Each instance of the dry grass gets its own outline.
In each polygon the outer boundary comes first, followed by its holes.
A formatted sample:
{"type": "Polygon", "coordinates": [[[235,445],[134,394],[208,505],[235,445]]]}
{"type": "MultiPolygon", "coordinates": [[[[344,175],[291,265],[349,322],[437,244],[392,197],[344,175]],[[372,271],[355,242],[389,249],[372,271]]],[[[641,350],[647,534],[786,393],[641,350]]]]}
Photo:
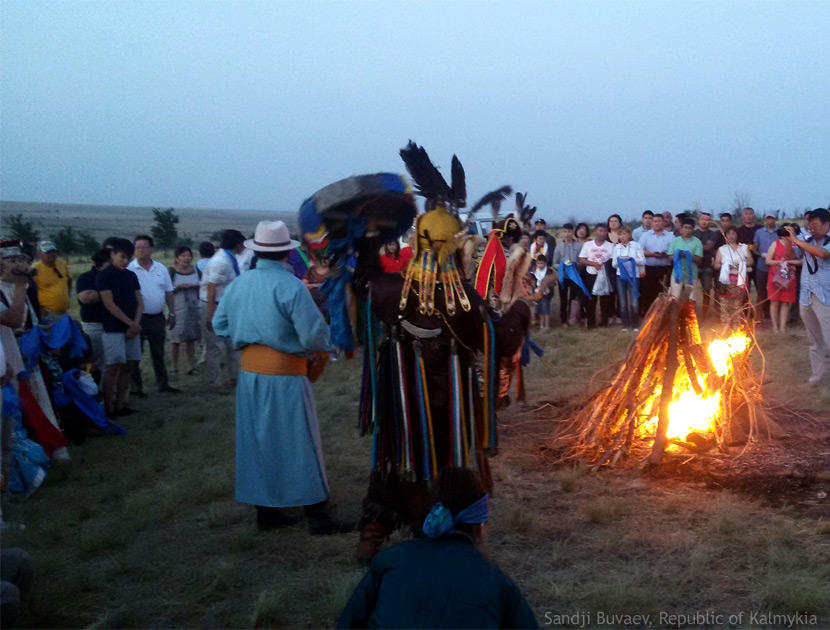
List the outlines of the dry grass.
{"type": "MultiPolygon", "coordinates": [[[[233,396],[215,396],[194,377],[180,377],[184,395],[152,397],[135,403],[143,412],[127,418],[128,436],[95,439],[72,449],[73,463],[63,479],[51,474],[43,488],[25,502],[4,504],[4,518],[26,524],[26,531],[5,534],[3,544],[26,547],[34,558],[37,576],[30,623],[40,627],[330,627],[363,571],[351,560],[358,534],[310,538],[304,524],[260,534],[255,528],[253,509],[233,501],[233,396]]],[[[618,329],[588,331],[557,329],[534,337],[550,351],[527,371],[528,407],[514,406],[505,417],[500,456],[494,460],[495,493],[486,552],[517,581],[541,622],[546,611],[561,613],[589,610],[623,613],[760,610],[816,612],[826,627],[830,620],[830,540],[827,523],[698,485],[643,478],[628,469],[592,475],[579,468],[551,469],[538,448],[551,435],[557,411],[584,398],[590,376],[624,354],[627,339],[618,329]],[[535,421],[526,411],[551,402],[551,420],[535,421]]],[[[357,517],[367,478],[369,443],[357,436],[356,411],[360,362],[334,363],[315,387],[328,475],[339,514],[357,517]]],[[[817,415],[830,406],[829,395],[802,384],[807,364],[805,334],[800,330],[777,337],[760,335],[768,359],[769,391],[777,400],[793,399],[817,415]]]]}

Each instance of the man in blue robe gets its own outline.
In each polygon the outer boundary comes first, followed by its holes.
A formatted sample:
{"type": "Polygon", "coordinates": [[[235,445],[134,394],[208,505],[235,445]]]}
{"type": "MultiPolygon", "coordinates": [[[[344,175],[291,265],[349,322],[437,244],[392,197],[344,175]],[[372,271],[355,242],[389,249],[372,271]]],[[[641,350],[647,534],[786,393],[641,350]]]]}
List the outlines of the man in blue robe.
{"type": "Polygon", "coordinates": [[[227,288],[211,322],[217,335],[231,338],[234,348],[243,352],[236,392],[236,465],[235,500],[257,506],[257,524],[263,528],[295,523],[296,519],[282,512],[282,508],[304,506],[311,534],[320,535],[352,531],[354,524],[331,518],[327,504],[329,493],[313,396],[308,375],[318,372],[330,348],[329,329],[308,291],[287,262],[288,254],[300,244],[290,239],[288,229],[282,221],[265,221],[258,224],[254,238],[245,242],[246,247],[256,252],[259,260],[256,268],[237,277],[227,288]]]}

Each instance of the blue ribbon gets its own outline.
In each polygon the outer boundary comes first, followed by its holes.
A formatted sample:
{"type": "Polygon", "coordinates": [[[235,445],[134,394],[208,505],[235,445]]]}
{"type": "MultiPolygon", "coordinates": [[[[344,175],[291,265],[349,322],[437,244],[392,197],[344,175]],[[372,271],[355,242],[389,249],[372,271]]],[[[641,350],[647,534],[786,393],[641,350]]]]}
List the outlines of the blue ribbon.
{"type": "Polygon", "coordinates": [[[449,509],[440,502],[434,504],[424,521],[422,529],[425,535],[432,539],[455,532],[455,525],[459,523],[466,524],[478,524],[485,523],[489,517],[488,502],[489,498],[486,493],[479,500],[457,513],[454,518],[449,509]]]}
{"type": "Polygon", "coordinates": [[[590,298],[590,293],[586,287],[576,267],[572,262],[566,261],[561,261],[558,269],[559,279],[559,284],[564,286],[566,280],[570,280],[580,288],[586,296],[590,298]]]}
{"type": "Polygon", "coordinates": [[[687,263],[688,279],[685,283],[689,284],[693,284],[693,276],[692,267],[693,261],[692,256],[692,252],[688,250],[678,249],[674,252],[673,267],[673,275],[676,282],[681,282],[684,274],[683,271],[683,259],[685,259],[687,263]]]}
{"type": "Polygon", "coordinates": [[[346,302],[346,286],[353,275],[341,260],[332,270],[332,274],[325,279],[320,288],[320,293],[326,297],[326,305],[329,311],[331,340],[333,345],[344,351],[350,351],[354,349],[354,339],[346,302]]]}
{"type": "Polygon", "coordinates": [[[617,258],[618,266],[620,273],[620,280],[624,283],[630,285],[635,299],[639,299],[639,275],[637,272],[636,260],[632,257],[626,256],[625,257],[621,256],[617,258]]]}
{"type": "Polygon", "coordinates": [[[230,250],[223,248],[223,250],[230,259],[232,263],[236,276],[240,276],[240,271],[239,267],[238,262],[235,256],[230,250]]]}
{"type": "Polygon", "coordinates": [[[526,332],[525,340],[522,346],[520,357],[520,363],[523,367],[529,365],[531,358],[530,353],[531,351],[539,357],[544,356],[544,349],[530,339],[530,332],[526,332]]]}

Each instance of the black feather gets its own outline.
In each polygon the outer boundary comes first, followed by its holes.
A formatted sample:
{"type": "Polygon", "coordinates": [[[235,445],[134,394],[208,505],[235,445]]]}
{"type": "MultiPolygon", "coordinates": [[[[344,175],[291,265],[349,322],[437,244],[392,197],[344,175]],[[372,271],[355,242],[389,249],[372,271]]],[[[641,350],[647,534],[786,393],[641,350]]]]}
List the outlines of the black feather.
{"type": "Polygon", "coordinates": [[[500,204],[512,191],[512,186],[507,185],[486,194],[480,199],[476,203],[470,210],[470,215],[471,215],[486,205],[500,204]]]}
{"type": "Polygon", "coordinates": [[[521,212],[524,206],[524,203],[526,199],[527,193],[522,194],[517,192],[515,196],[516,203],[516,207],[519,212],[521,212]]]}
{"type": "Polygon", "coordinates": [[[515,198],[516,202],[517,214],[519,220],[522,225],[529,225],[537,209],[526,204],[527,193],[522,194],[517,192],[515,198]]]}
{"type": "Polygon", "coordinates": [[[426,151],[410,140],[407,146],[400,150],[400,154],[414,182],[418,194],[430,200],[442,200],[451,203],[452,191],[436,167],[432,164],[426,151]]]}
{"type": "Polygon", "coordinates": [[[455,154],[453,155],[451,172],[452,180],[452,204],[457,208],[461,208],[466,206],[466,182],[464,169],[460,161],[455,154]]]}

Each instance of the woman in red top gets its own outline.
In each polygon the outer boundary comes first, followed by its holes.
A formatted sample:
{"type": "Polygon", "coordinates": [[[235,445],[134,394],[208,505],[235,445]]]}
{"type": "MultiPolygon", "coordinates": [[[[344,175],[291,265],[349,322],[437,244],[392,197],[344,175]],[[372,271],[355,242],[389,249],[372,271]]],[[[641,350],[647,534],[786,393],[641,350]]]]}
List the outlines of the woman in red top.
{"type": "Polygon", "coordinates": [[[383,249],[384,253],[380,256],[381,265],[384,273],[400,273],[406,269],[412,256],[412,249],[408,246],[401,248],[399,241],[395,240],[384,245],[383,249]]]}
{"type": "Polygon", "coordinates": [[[797,301],[797,285],[796,266],[801,264],[801,260],[797,258],[793,250],[791,240],[785,228],[780,227],[777,234],[779,238],[770,245],[765,258],[769,268],[767,280],[767,292],[770,303],[770,314],[774,332],[784,332],[789,315],[790,305],[797,301]]]}

